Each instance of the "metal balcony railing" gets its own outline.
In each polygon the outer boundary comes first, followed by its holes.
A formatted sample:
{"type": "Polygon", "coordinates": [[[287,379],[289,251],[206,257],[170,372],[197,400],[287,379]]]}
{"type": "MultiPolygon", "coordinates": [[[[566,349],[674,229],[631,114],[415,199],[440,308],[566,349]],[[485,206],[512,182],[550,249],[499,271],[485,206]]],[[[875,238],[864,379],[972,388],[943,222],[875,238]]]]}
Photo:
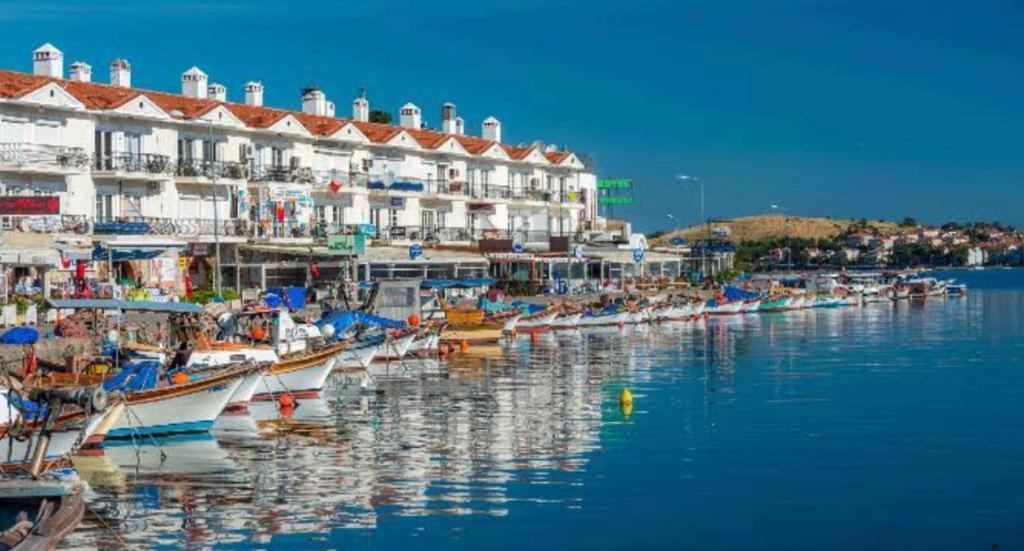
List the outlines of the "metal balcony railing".
{"type": "Polygon", "coordinates": [[[369,175],[365,173],[336,170],[320,170],[313,173],[315,181],[314,189],[323,190],[339,191],[346,188],[366,188],[369,181],[369,175]],[[332,186],[337,186],[337,189],[333,189],[332,186]]]}
{"type": "Polygon", "coordinates": [[[239,219],[228,219],[216,221],[212,219],[194,218],[173,219],[167,218],[143,217],[117,217],[115,218],[98,218],[92,224],[92,233],[99,235],[156,235],[190,237],[221,235],[235,237],[246,237],[249,232],[249,225],[247,220],[239,219]]]}
{"type": "Polygon", "coordinates": [[[211,179],[215,178],[242,180],[246,179],[248,175],[248,168],[246,164],[233,161],[210,161],[199,159],[178,159],[175,174],[180,177],[204,178],[211,179]]]}
{"type": "Polygon", "coordinates": [[[256,165],[251,168],[250,180],[256,182],[306,183],[311,184],[315,183],[316,179],[313,171],[308,167],[272,166],[256,165]]]}
{"type": "Polygon", "coordinates": [[[85,169],[89,164],[89,157],[83,148],[36,144],[16,142],[1,142],[0,147],[0,166],[39,168],[74,169],[85,169]]]}
{"type": "Polygon", "coordinates": [[[0,229],[31,233],[63,233],[88,234],[91,230],[91,226],[87,217],[83,215],[49,215],[39,216],[32,215],[28,216],[0,216],[0,229]]]}
{"type": "Polygon", "coordinates": [[[470,185],[470,195],[475,198],[482,199],[509,199],[512,195],[512,189],[506,186],[500,186],[492,184],[482,184],[476,183],[470,185]]]}
{"type": "Polygon", "coordinates": [[[118,153],[120,154],[103,155],[94,157],[93,166],[94,170],[100,171],[154,174],[174,173],[174,166],[169,157],[165,155],[142,153],[118,153]]]}

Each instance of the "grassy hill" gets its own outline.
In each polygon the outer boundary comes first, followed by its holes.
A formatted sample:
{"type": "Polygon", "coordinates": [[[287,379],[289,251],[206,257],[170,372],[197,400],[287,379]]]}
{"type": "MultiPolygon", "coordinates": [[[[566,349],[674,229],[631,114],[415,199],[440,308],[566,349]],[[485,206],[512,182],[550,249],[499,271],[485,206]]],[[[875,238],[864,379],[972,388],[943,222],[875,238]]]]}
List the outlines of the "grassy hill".
{"type": "MultiPolygon", "coordinates": [[[[838,236],[852,226],[860,224],[860,220],[776,215],[757,215],[710,222],[710,228],[728,228],[731,232],[729,239],[735,242],[787,237],[814,239],[823,239],[838,236]]],[[[651,240],[652,244],[659,245],[666,244],[669,238],[680,236],[689,239],[701,239],[705,234],[704,225],[675,230],[651,240]]],[[[868,221],[867,225],[882,233],[894,233],[898,227],[896,223],[879,221],[868,221]]]]}

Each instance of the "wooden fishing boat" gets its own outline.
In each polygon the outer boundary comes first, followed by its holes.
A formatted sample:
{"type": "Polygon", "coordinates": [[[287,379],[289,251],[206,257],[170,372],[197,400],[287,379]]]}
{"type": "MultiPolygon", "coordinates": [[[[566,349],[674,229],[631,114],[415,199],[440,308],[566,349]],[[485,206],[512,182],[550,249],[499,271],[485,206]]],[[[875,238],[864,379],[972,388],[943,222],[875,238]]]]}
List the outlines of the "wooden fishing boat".
{"type": "Polygon", "coordinates": [[[518,333],[525,333],[530,334],[547,332],[551,329],[551,325],[559,315],[557,311],[551,310],[546,310],[530,315],[521,317],[515,326],[514,330],[518,333]]]}
{"type": "Polygon", "coordinates": [[[712,315],[731,315],[741,313],[744,308],[744,302],[739,300],[726,302],[707,306],[706,312],[712,315]]]}
{"type": "Polygon", "coordinates": [[[507,312],[488,316],[481,310],[447,310],[446,315],[448,323],[441,332],[440,342],[458,344],[464,341],[475,344],[496,342],[515,329],[521,315],[519,311],[507,312]]]}
{"type": "MultiPolygon", "coordinates": [[[[103,441],[111,427],[119,420],[124,410],[124,405],[118,402],[90,414],[80,407],[67,407],[48,425],[49,441],[44,459],[48,462],[56,461],[80,449],[97,446],[103,441]]],[[[37,437],[44,425],[42,420],[24,421],[10,402],[6,392],[0,394],[0,409],[4,418],[0,426],[0,471],[27,464],[30,459],[29,455],[34,448],[37,437]]]]}
{"type": "Polygon", "coordinates": [[[0,483],[0,506],[13,521],[13,525],[0,527],[0,548],[16,551],[39,551],[55,549],[62,539],[74,530],[83,519],[86,508],[84,496],[87,486],[83,481],[41,480],[23,478],[15,480],[6,480],[0,483]],[[29,517],[29,511],[34,511],[34,516],[29,517]]]}
{"type": "Polygon", "coordinates": [[[373,358],[374,361],[394,361],[402,359],[407,353],[418,333],[418,329],[412,327],[389,332],[386,339],[373,358]]]}
{"type": "Polygon", "coordinates": [[[321,348],[284,355],[267,370],[262,377],[253,400],[275,399],[282,394],[288,394],[294,397],[314,397],[318,396],[331,372],[336,367],[338,355],[349,346],[347,340],[321,348]]]}
{"type": "Polygon", "coordinates": [[[579,323],[583,315],[582,312],[565,312],[560,314],[559,314],[551,324],[551,328],[555,330],[569,330],[576,329],[579,325],[579,323]]]}
{"type": "Polygon", "coordinates": [[[177,434],[208,431],[213,425],[214,421],[225,409],[244,378],[261,368],[248,364],[242,364],[231,367],[227,367],[213,374],[184,383],[128,393],[124,394],[125,412],[106,435],[108,439],[136,438],[140,436],[177,434]]]}
{"type": "Polygon", "coordinates": [[[613,311],[615,312],[598,311],[596,312],[587,312],[583,313],[578,323],[579,327],[591,327],[608,326],[623,325],[626,321],[629,312],[613,311]]]}

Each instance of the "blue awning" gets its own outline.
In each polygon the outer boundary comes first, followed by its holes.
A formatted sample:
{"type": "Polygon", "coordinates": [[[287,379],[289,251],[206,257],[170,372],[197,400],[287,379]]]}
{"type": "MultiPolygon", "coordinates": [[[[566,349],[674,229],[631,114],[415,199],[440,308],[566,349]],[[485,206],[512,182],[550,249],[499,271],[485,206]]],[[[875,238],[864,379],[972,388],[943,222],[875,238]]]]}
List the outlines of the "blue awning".
{"type": "Polygon", "coordinates": [[[52,299],[48,301],[50,305],[56,308],[109,310],[140,311],[174,313],[203,313],[203,308],[197,304],[180,302],[134,301],[109,299],[52,299]]]}
{"type": "Polygon", "coordinates": [[[423,279],[420,285],[422,288],[435,289],[464,288],[483,287],[493,285],[498,281],[493,278],[463,278],[459,279],[443,278],[423,279]]]}

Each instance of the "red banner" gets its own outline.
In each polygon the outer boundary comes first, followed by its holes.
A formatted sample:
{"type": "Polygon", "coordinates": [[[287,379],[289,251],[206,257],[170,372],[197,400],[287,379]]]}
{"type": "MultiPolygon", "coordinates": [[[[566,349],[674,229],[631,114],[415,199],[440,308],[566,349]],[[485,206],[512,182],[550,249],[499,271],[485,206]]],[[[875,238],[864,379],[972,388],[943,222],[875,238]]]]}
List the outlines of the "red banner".
{"type": "Polygon", "coordinates": [[[11,216],[40,215],[56,215],[60,213],[60,201],[58,197],[54,196],[0,196],[0,215],[11,216]]]}

